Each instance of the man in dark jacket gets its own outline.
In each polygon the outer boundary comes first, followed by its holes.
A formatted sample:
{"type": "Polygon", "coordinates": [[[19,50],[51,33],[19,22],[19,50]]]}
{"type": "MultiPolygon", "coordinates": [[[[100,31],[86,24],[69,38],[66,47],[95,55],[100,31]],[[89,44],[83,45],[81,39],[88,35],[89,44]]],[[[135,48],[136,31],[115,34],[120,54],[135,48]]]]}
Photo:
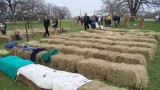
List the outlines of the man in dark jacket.
{"type": "Polygon", "coordinates": [[[86,13],[85,15],[84,18],[84,24],[85,30],[89,29],[89,25],[90,21],[89,15],[88,17],[86,13]]]}
{"type": "Polygon", "coordinates": [[[117,15],[114,15],[113,18],[115,28],[116,27],[118,27],[118,20],[117,15]]]}
{"type": "Polygon", "coordinates": [[[50,25],[50,21],[46,15],[45,14],[44,22],[45,32],[44,36],[46,37],[47,33],[48,35],[49,37],[49,33],[48,28],[50,25]]]}

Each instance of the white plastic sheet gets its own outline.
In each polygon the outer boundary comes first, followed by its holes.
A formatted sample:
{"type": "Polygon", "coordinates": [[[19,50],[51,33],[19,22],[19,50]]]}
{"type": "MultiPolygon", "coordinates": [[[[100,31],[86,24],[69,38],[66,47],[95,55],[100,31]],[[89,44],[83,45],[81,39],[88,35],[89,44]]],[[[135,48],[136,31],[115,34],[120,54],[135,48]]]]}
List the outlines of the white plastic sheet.
{"type": "Polygon", "coordinates": [[[46,89],[59,90],[78,90],[76,89],[87,83],[91,81],[92,80],[89,80],[83,76],[79,74],[66,72],[64,71],[60,71],[49,68],[41,65],[36,64],[33,64],[29,65],[22,67],[17,71],[17,75],[21,75],[20,74],[24,76],[28,79],[35,83],[38,87],[46,89]]]}

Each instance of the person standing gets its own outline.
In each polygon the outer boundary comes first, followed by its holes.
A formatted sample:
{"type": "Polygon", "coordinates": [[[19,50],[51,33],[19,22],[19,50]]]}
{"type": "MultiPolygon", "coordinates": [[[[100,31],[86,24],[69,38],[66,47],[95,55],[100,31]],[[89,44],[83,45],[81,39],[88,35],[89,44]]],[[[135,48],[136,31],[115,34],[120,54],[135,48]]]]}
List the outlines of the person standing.
{"type": "Polygon", "coordinates": [[[120,27],[120,16],[117,16],[118,24],[120,27]]]}
{"type": "Polygon", "coordinates": [[[46,37],[47,33],[49,37],[49,33],[48,28],[50,25],[50,21],[48,17],[46,16],[48,15],[45,15],[44,22],[45,32],[44,37],[46,37]]]}
{"type": "Polygon", "coordinates": [[[113,17],[114,25],[117,29],[118,26],[118,20],[117,15],[114,15],[113,17]]]}
{"type": "Polygon", "coordinates": [[[89,29],[89,27],[90,19],[88,15],[87,17],[87,12],[84,17],[84,26],[85,30],[89,29]]]}
{"type": "Polygon", "coordinates": [[[57,34],[58,20],[54,15],[52,23],[53,24],[53,28],[54,34],[57,34]]]}
{"type": "Polygon", "coordinates": [[[111,19],[112,19],[110,15],[109,14],[107,18],[108,22],[108,26],[110,27],[111,23],[111,19]]]}
{"type": "Polygon", "coordinates": [[[6,34],[6,30],[7,26],[4,20],[2,22],[1,28],[1,32],[4,37],[6,34]]]}

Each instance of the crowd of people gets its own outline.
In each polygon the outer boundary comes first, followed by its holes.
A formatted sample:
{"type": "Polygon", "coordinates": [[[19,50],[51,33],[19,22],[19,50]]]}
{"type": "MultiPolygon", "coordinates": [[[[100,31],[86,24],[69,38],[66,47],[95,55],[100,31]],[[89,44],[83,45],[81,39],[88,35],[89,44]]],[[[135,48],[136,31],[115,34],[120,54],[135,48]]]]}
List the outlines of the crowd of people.
{"type": "Polygon", "coordinates": [[[100,28],[98,27],[106,26],[110,27],[112,22],[112,19],[114,23],[114,27],[118,27],[119,24],[120,26],[120,16],[119,16],[115,14],[112,16],[111,15],[105,16],[98,16],[94,15],[92,16],[88,16],[87,13],[83,16],[81,18],[80,16],[76,17],[76,23],[78,23],[80,25],[84,25],[85,30],[89,29],[89,25],[92,29],[100,28]]]}

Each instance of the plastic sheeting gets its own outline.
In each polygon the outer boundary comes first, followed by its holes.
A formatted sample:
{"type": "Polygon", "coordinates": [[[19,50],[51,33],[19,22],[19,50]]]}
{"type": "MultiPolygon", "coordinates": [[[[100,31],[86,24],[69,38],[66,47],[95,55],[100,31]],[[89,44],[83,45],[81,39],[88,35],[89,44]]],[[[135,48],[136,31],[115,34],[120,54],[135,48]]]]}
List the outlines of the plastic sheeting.
{"type": "Polygon", "coordinates": [[[92,80],[89,80],[83,76],[79,74],[66,72],[65,71],[61,71],[55,70],[41,65],[35,64],[31,64],[33,65],[28,65],[20,68],[17,72],[17,75],[21,75],[20,74],[24,76],[28,79],[35,83],[38,87],[46,89],[59,90],[78,90],[76,89],[87,83],[91,81],[92,80]]]}

